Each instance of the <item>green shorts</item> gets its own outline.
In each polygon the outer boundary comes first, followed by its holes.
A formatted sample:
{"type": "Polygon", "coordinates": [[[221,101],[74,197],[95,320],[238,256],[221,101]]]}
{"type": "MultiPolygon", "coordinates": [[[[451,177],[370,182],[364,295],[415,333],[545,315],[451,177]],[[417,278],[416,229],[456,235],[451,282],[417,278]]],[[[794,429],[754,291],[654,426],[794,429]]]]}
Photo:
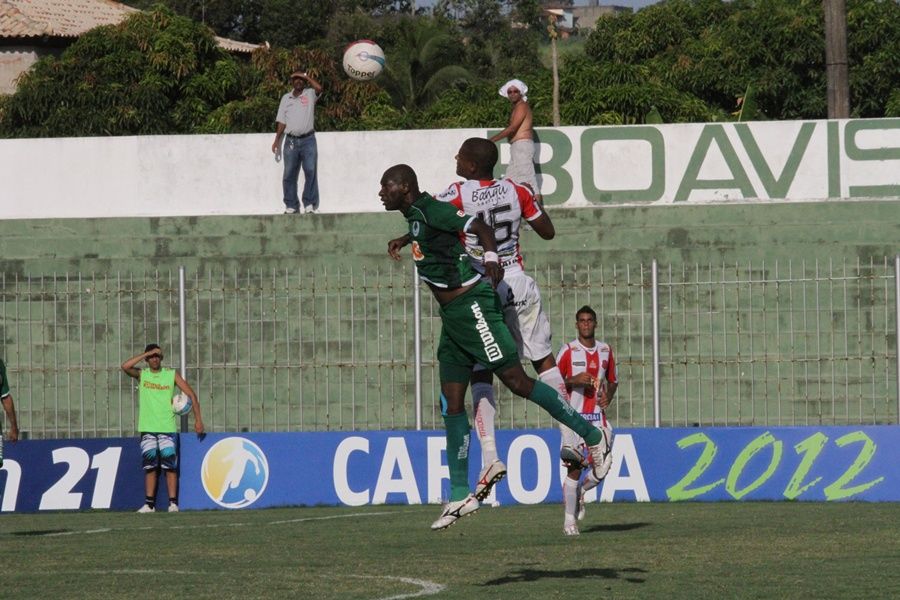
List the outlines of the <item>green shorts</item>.
{"type": "Polygon", "coordinates": [[[516,343],[504,321],[499,298],[490,285],[481,281],[470,290],[440,308],[442,330],[437,355],[440,366],[441,382],[467,383],[470,379],[472,367],[477,363],[485,366],[492,371],[502,371],[519,362],[516,343]]]}

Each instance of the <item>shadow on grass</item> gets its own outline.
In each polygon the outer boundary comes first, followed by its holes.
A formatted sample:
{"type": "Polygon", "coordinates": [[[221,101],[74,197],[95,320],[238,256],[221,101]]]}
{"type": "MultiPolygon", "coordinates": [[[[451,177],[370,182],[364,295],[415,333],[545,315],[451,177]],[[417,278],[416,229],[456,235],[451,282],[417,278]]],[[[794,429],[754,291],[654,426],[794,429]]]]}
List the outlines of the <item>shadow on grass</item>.
{"type": "Polygon", "coordinates": [[[644,583],[645,579],[642,575],[648,572],[644,569],[636,568],[615,569],[611,568],[590,568],[586,569],[551,570],[529,569],[523,569],[503,577],[487,581],[482,586],[498,586],[513,583],[532,582],[545,579],[587,579],[592,578],[596,579],[621,580],[633,583],[644,583]]]}
{"type": "Polygon", "coordinates": [[[40,530],[18,531],[10,532],[9,535],[25,537],[28,536],[41,536],[57,534],[68,533],[71,531],[67,529],[57,529],[55,530],[40,530]]]}
{"type": "Polygon", "coordinates": [[[629,531],[649,526],[652,523],[641,522],[636,523],[606,524],[595,525],[590,527],[581,529],[581,533],[616,532],[629,531]]]}

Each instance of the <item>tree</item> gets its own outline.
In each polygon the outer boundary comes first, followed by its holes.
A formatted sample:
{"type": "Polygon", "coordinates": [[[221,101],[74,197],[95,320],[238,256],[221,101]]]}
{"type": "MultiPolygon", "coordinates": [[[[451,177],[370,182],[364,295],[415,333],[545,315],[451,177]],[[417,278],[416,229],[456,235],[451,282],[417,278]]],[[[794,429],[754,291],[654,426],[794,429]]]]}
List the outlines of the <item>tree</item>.
{"type": "MultiPolygon", "coordinates": [[[[680,93],[691,95],[723,115],[732,112],[748,88],[754,90],[754,100],[762,112],[775,119],[826,118],[827,112],[823,7],[821,0],[672,0],[645,8],[635,14],[600,19],[586,46],[586,55],[599,63],[613,63],[648,68],[651,79],[680,93]]],[[[895,1],[848,0],[848,41],[852,116],[883,116],[900,70],[900,3],[895,1]]]]}
{"type": "Polygon", "coordinates": [[[464,55],[462,41],[445,21],[434,19],[425,19],[403,16],[395,20],[385,33],[386,38],[392,40],[392,45],[386,48],[386,68],[378,82],[392,98],[395,107],[407,112],[411,112],[424,106],[443,92],[460,86],[474,79],[473,73],[461,65],[464,55]]]}
{"type": "Polygon", "coordinates": [[[99,27],[86,33],[59,57],[45,57],[21,78],[17,92],[4,100],[0,112],[0,134],[11,137],[184,133],[198,130],[213,109],[239,97],[245,68],[217,46],[211,30],[160,7],[152,12],[137,13],[118,25],[99,27]]]}
{"type": "Polygon", "coordinates": [[[397,2],[393,0],[128,0],[127,4],[144,10],[160,3],[177,13],[208,25],[219,35],[233,39],[256,43],[268,42],[272,45],[289,48],[299,45],[310,45],[326,36],[335,15],[342,12],[386,13],[392,10],[409,10],[408,2],[397,2]]]}

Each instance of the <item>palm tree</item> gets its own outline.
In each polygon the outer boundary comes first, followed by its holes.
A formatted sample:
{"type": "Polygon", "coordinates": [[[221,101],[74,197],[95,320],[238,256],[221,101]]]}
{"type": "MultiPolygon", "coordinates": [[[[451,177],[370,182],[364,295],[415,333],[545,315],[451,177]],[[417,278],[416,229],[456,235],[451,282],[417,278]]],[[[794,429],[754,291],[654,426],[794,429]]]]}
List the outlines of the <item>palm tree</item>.
{"type": "Polygon", "coordinates": [[[463,54],[463,42],[450,31],[444,28],[436,21],[429,19],[402,17],[397,25],[395,41],[387,52],[386,68],[380,79],[381,85],[388,93],[397,108],[408,112],[426,105],[444,90],[474,80],[473,74],[459,64],[463,54]]]}

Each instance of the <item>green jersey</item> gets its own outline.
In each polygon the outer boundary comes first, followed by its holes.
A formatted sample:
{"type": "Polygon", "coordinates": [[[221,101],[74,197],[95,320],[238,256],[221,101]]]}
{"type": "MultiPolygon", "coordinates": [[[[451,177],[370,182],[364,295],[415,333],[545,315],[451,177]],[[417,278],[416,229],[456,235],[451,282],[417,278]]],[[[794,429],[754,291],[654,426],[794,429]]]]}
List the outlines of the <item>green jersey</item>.
{"type": "Polygon", "coordinates": [[[462,242],[462,234],[466,233],[475,218],[464,213],[449,203],[438,201],[428,194],[424,192],[404,214],[408,221],[412,247],[412,253],[420,278],[437,288],[454,289],[466,286],[480,279],[481,275],[472,268],[462,242]]]}
{"type": "Polygon", "coordinates": [[[7,376],[6,367],[4,362],[0,359],[0,400],[10,394],[10,391],[7,376]]]}
{"type": "Polygon", "coordinates": [[[149,369],[141,369],[139,383],[139,410],[138,431],[152,433],[172,433],[177,432],[176,417],[172,409],[172,399],[175,393],[175,370],[163,368],[158,372],[154,373],[149,369]]]}

